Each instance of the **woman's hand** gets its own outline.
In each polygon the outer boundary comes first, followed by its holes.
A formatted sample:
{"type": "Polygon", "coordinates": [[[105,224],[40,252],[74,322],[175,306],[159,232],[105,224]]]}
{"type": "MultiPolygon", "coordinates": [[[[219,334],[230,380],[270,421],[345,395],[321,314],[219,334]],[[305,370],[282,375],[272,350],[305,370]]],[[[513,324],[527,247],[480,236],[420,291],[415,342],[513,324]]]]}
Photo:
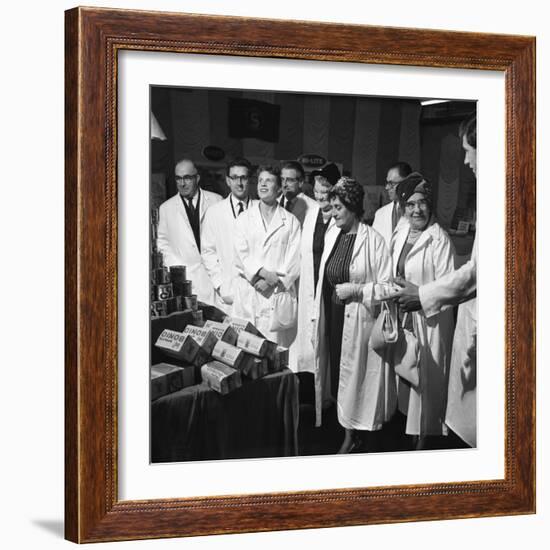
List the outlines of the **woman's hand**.
{"type": "Polygon", "coordinates": [[[336,295],[341,301],[347,304],[353,301],[362,301],[362,293],[363,287],[361,284],[351,283],[342,283],[335,286],[336,295]]]}
{"type": "Polygon", "coordinates": [[[421,302],[420,302],[418,286],[400,277],[396,277],[395,282],[400,289],[380,299],[383,301],[395,299],[399,304],[402,310],[408,312],[421,310],[421,302]]]}

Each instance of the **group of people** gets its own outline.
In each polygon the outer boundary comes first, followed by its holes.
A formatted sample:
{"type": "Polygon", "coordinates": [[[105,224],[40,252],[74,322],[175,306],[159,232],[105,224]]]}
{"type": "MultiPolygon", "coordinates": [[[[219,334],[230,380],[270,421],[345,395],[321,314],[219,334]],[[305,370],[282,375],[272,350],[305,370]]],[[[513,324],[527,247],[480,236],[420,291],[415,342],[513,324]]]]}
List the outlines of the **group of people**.
{"type": "MultiPolygon", "coordinates": [[[[226,167],[226,182],[230,192],[226,198],[199,188],[200,174],[191,159],[181,159],[174,168],[178,193],[159,206],[158,246],[166,265],[185,264],[199,300],[216,305],[228,314],[251,321],[267,338],[289,348],[289,367],[296,372],[313,372],[317,427],[321,424],[324,410],[335,402],[338,420],[346,431],[339,453],[351,452],[369,433],[382,429],[398,409],[407,416],[406,433],[416,437],[416,448],[425,448],[428,437],[446,435],[449,427],[470,446],[475,446],[475,327],[476,249],[468,263],[455,271],[453,244],[434,216],[431,184],[402,161],[389,168],[386,187],[391,202],[377,211],[372,227],[363,221],[364,188],[351,177],[343,177],[334,163],[312,173],[314,199],[301,192],[306,177],[302,166],[296,161],[283,162],[281,166],[260,166],[257,170],[257,200],[250,197],[251,166],[246,159],[236,159],[226,167]],[[393,305],[399,325],[413,332],[418,343],[419,384],[415,385],[395,375],[390,354],[374,349],[369,339],[383,302],[393,305]],[[460,303],[456,327],[452,307],[460,303]]],[[[462,145],[466,152],[465,162],[476,172],[476,127],[474,118],[461,125],[462,145]]]]}

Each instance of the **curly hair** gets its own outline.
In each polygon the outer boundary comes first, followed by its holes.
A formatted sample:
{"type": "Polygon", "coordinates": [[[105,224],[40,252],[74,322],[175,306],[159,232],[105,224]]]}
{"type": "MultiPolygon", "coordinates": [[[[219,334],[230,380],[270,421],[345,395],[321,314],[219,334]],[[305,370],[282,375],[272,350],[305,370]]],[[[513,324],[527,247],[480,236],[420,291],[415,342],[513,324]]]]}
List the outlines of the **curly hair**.
{"type": "Polygon", "coordinates": [[[355,214],[357,218],[361,219],[364,213],[364,192],[363,188],[355,179],[348,177],[341,177],[328,193],[329,200],[336,198],[349,210],[355,214]]]}

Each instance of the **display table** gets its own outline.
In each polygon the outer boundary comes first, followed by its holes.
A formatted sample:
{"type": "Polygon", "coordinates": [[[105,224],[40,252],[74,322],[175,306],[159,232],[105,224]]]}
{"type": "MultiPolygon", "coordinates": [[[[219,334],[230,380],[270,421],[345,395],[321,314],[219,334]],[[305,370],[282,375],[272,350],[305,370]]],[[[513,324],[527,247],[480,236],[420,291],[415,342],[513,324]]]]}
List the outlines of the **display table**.
{"type": "Polygon", "coordinates": [[[240,458],[288,456],[296,455],[298,450],[297,433],[299,414],[298,398],[299,384],[297,376],[286,369],[254,381],[244,381],[242,387],[227,395],[223,396],[211,390],[204,384],[189,387],[153,401],[151,405],[151,459],[152,463],[163,462],[240,458]]]}

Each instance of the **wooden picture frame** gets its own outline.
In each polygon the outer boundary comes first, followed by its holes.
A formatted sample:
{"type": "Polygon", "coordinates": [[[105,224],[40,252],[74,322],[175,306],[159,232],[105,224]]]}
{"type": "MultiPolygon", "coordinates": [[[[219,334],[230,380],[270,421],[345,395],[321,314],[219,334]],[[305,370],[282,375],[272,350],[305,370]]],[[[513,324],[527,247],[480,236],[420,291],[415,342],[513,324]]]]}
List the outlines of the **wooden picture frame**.
{"type": "Polygon", "coordinates": [[[65,274],[66,296],[65,409],[66,467],[65,538],[77,542],[90,542],[291,529],[535,513],[535,39],[531,37],[304,22],[86,8],[76,8],[66,12],[66,241],[65,274]],[[117,435],[117,53],[122,50],[136,50],[350,62],[376,64],[463,68],[504,72],[506,90],[506,220],[505,373],[506,389],[504,478],[469,482],[264,494],[135,501],[118,500],[117,435]]]}

